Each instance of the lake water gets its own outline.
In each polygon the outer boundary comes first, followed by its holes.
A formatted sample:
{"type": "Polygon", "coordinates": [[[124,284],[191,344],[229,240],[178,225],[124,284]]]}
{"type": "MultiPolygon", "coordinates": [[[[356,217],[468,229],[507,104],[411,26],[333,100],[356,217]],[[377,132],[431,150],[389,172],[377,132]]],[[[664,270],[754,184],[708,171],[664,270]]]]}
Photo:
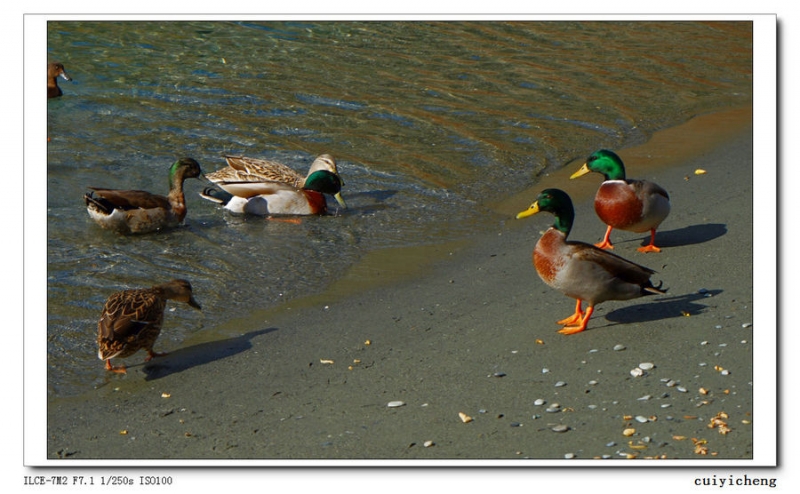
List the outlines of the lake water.
{"type": "MultiPolygon", "coordinates": [[[[106,296],[120,289],[149,286],[177,277],[190,279],[203,312],[171,302],[156,350],[174,348],[200,331],[218,330],[227,321],[323,290],[372,250],[420,246],[465,238],[475,231],[503,220],[484,206],[535,184],[537,175],[603,148],[619,149],[644,142],[655,131],[709,111],[752,103],[752,24],[748,22],[156,22],[48,22],[48,59],[63,62],[74,82],[59,81],[65,96],[48,101],[47,227],[48,281],[48,396],[79,395],[109,380],[94,347],[97,321],[106,296]],[[224,166],[224,153],[279,160],[305,173],[315,155],[328,152],[337,159],[349,208],[324,217],[304,218],[299,225],[231,215],[197,196],[205,184],[193,179],[185,182],[189,212],[185,226],[170,232],[128,237],[102,230],[88,218],[82,196],[88,186],[142,189],[166,194],[168,167],[179,157],[192,156],[207,173],[224,166]]],[[[145,358],[140,352],[129,363],[145,358]]]]}

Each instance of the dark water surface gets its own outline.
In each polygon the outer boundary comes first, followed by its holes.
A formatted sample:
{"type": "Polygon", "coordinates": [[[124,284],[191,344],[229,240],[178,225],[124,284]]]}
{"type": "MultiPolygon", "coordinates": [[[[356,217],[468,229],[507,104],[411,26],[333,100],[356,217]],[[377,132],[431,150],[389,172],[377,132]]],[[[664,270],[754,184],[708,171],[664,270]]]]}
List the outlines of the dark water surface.
{"type": "Polygon", "coordinates": [[[118,289],[148,286],[179,276],[191,280],[204,312],[171,302],[157,350],[174,348],[199,331],[217,330],[226,321],[322,290],[372,250],[393,247],[410,247],[456,240],[503,220],[483,206],[532,185],[539,173],[585,156],[599,147],[618,149],[645,142],[653,132],[705,112],[752,103],[752,23],[741,22],[58,22],[48,23],[48,59],[62,61],[74,82],[59,81],[65,96],[48,102],[48,392],[51,397],[78,394],[107,381],[93,341],[100,310],[107,296],[118,289]],[[306,218],[298,225],[230,215],[198,197],[203,184],[193,179],[186,183],[189,212],[185,226],[172,232],[126,238],[100,229],[88,217],[82,199],[86,185],[143,189],[166,194],[168,166],[182,155],[197,159],[206,173],[224,166],[223,153],[280,160],[304,172],[316,155],[326,152],[336,157],[346,186],[342,192],[350,207],[331,216],[306,218]]]}

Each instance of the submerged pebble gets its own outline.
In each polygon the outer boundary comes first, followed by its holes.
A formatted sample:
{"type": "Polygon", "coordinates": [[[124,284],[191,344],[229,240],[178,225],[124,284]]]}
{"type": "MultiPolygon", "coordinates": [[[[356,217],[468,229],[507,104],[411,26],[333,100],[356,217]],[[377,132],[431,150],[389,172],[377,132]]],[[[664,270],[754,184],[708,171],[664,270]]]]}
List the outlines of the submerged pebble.
{"type": "Polygon", "coordinates": [[[558,424],[554,426],[550,429],[554,432],[559,432],[559,433],[568,431],[570,427],[564,424],[558,424]]]}
{"type": "Polygon", "coordinates": [[[614,352],[615,351],[621,351],[626,349],[626,347],[625,346],[621,344],[618,344],[613,347],[614,352]]]}

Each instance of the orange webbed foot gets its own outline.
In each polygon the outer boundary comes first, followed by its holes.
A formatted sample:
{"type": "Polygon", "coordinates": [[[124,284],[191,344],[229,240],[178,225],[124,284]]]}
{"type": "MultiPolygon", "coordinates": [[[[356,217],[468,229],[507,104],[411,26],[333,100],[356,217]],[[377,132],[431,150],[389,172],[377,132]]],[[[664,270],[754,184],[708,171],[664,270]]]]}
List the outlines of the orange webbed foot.
{"type": "Polygon", "coordinates": [[[610,240],[610,235],[613,228],[610,226],[608,226],[603,240],[595,245],[597,247],[602,249],[613,250],[614,248],[610,240]]]}
{"type": "Polygon", "coordinates": [[[656,246],[652,244],[649,244],[649,245],[637,248],[637,251],[644,253],[648,253],[652,252],[655,253],[660,253],[661,249],[656,246]]]}
{"type": "Polygon", "coordinates": [[[569,335],[578,333],[584,331],[593,312],[593,307],[589,305],[586,309],[584,316],[577,325],[567,325],[557,332],[561,334],[569,335]]]}
{"type": "Polygon", "coordinates": [[[581,308],[581,300],[577,300],[575,311],[572,315],[564,319],[557,321],[556,324],[567,325],[575,324],[582,320],[584,314],[581,308]]]}
{"type": "Polygon", "coordinates": [[[608,250],[613,250],[614,246],[608,241],[604,241],[593,245],[601,249],[608,250]]]}
{"type": "Polygon", "coordinates": [[[280,222],[294,224],[301,224],[302,220],[299,218],[285,218],[269,216],[265,218],[269,221],[278,222],[280,222]]]}
{"type": "Polygon", "coordinates": [[[126,374],[127,372],[126,368],[124,365],[116,366],[112,366],[112,365],[109,358],[108,360],[104,361],[106,362],[105,366],[106,370],[116,373],[121,374],[126,374]]]}
{"type": "Polygon", "coordinates": [[[650,234],[650,243],[646,246],[640,247],[636,249],[640,252],[645,253],[653,252],[658,254],[662,250],[655,245],[655,229],[651,229],[650,234]]]}

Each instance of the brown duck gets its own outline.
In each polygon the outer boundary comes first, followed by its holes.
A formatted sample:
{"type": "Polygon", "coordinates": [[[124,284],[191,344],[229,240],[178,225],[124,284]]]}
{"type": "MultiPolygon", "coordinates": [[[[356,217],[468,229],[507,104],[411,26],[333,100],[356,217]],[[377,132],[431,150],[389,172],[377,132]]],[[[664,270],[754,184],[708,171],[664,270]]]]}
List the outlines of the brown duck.
{"type": "Polygon", "coordinates": [[[107,299],[98,324],[98,358],[105,361],[105,369],[118,373],[126,373],[125,365],[114,367],[111,363],[111,358],[126,358],[141,349],[147,350],[146,361],[166,353],[154,353],[153,346],[160,333],[163,319],[163,313],[168,299],[187,303],[198,310],[202,308],[193,297],[191,285],[187,280],[176,279],[169,282],[144,289],[135,289],[116,292],[107,299]]]}
{"type": "Polygon", "coordinates": [[[70,82],[72,79],[65,71],[63,64],[59,62],[53,62],[48,64],[48,82],[47,86],[48,90],[48,98],[53,98],[62,96],[63,92],[58,85],[57,80],[59,76],[70,82]]]}
{"type": "Polygon", "coordinates": [[[187,210],[183,188],[183,181],[188,178],[202,178],[202,172],[198,163],[193,158],[182,158],[172,165],[169,172],[170,191],[167,197],[140,190],[123,190],[89,187],[93,192],[86,193],[84,197],[90,217],[101,227],[123,233],[147,233],[179,225],[185,218],[187,210]]]}

